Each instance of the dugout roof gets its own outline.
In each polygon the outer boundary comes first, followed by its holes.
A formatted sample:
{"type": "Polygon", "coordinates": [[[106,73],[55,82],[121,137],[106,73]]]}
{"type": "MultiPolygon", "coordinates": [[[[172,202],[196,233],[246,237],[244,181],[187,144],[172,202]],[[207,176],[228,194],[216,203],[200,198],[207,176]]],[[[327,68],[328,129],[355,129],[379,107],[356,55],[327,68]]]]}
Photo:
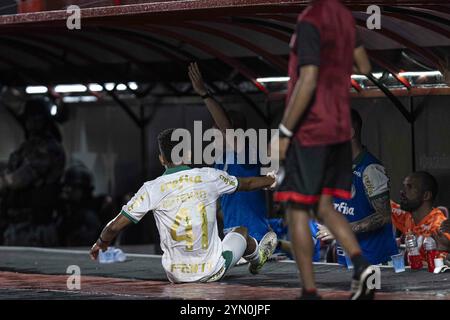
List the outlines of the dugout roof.
{"type": "MultiPolygon", "coordinates": [[[[64,10],[0,16],[0,83],[9,86],[44,85],[49,86],[62,83],[96,83],[133,81],[147,83],[164,83],[166,88],[176,94],[182,94],[189,89],[172,84],[176,82],[187,82],[186,66],[189,61],[200,60],[207,79],[226,83],[225,88],[216,87],[217,91],[237,87],[270,95],[279,93],[279,87],[258,82],[257,78],[273,76],[287,76],[288,44],[294,28],[297,14],[305,8],[307,1],[289,0],[194,0],[190,1],[173,1],[82,9],[81,31],[69,31],[66,26],[66,20],[69,14],[64,10]]],[[[405,94],[430,92],[448,94],[448,87],[444,85],[442,77],[437,76],[425,79],[414,79],[398,75],[403,71],[424,71],[437,70],[450,51],[450,3],[442,0],[357,1],[345,0],[345,4],[352,10],[365,45],[368,50],[376,72],[384,73],[382,80],[386,83],[398,87],[405,94]],[[382,30],[370,30],[366,29],[367,7],[374,4],[382,8],[382,30]]],[[[363,81],[353,80],[354,91],[364,94],[364,89],[370,86],[363,81]]]]}

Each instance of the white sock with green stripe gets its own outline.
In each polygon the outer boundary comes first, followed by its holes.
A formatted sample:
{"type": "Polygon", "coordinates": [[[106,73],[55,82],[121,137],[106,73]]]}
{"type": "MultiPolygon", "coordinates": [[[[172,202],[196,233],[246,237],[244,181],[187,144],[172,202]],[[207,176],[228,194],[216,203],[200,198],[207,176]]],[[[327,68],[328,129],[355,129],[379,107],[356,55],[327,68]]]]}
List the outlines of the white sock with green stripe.
{"type": "Polygon", "coordinates": [[[257,240],[254,238],[250,236],[248,237],[252,239],[253,239],[256,244],[256,248],[254,252],[248,255],[242,257],[251,263],[252,264],[259,264],[260,260],[259,250],[259,246],[257,240]]]}

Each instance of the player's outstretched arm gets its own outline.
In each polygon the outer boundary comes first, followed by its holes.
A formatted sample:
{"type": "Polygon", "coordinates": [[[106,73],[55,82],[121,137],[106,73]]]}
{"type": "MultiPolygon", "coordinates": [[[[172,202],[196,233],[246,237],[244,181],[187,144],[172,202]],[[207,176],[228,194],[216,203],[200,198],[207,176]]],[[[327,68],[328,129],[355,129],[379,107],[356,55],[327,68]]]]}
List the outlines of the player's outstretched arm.
{"type": "Polygon", "coordinates": [[[262,177],[254,177],[242,178],[238,178],[239,185],[237,191],[252,191],[259,190],[265,188],[272,188],[276,181],[274,177],[270,176],[264,176],[262,177]]]}
{"type": "Polygon", "coordinates": [[[128,218],[121,214],[119,214],[106,225],[97,241],[92,247],[90,251],[90,256],[92,260],[96,260],[98,256],[100,250],[105,251],[108,247],[111,242],[120,232],[122,230],[132,222],[128,218]]]}

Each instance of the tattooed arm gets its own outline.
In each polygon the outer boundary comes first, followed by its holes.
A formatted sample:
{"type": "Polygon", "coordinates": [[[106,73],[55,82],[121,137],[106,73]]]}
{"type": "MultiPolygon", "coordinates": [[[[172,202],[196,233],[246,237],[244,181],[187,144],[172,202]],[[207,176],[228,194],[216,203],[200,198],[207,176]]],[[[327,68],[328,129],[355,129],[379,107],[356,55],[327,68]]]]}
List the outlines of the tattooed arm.
{"type": "MultiPolygon", "coordinates": [[[[357,190],[360,192],[365,192],[366,197],[370,202],[374,210],[372,214],[361,220],[350,223],[352,229],[355,234],[376,230],[391,222],[390,190],[389,185],[389,179],[384,168],[381,164],[375,163],[370,165],[363,171],[362,178],[363,178],[364,190],[357,190]]],[[[334,237],[327,228],[320,226],[317,237],[322,240],[329,240],[334,239],[334,237]]]]}
{"type": "MultiPolygon", "coordinates": [[[[373,214],[359,221],[354,222],[350,224],[352,231],[356,234],[376,230],[380,228],[386,224],[391,222],[391,218],[390,197],[388,192],[370,201],[375,211],[373,214]]],[[[319,231],[316,236],[321,240],[326,241],[335,239],[334,235],[328,230],[325,226],[319,225],[319,231]]]]}
{"type": "Polygon", "coordinates": [[[375,163],[369,165],[363,172],[363,179],[364,191],[374,210],[374,213],[367,217],[357,222],[351,223],[352,230],[356,233],[366,232],[376,230],[391,222],[391,214],[389,190],[389,180],[384,167],[380,164],[375,163]]]}
{"type": "Polygon", "coordinates": [[[350,224],[354,233],[359,233],[371,231],[378,229],[390,222],[391,218],[390,200],[389,193],[387,193],[377,197],[370,201],[372,205],[376,212],[362,220],[350,224]]]}

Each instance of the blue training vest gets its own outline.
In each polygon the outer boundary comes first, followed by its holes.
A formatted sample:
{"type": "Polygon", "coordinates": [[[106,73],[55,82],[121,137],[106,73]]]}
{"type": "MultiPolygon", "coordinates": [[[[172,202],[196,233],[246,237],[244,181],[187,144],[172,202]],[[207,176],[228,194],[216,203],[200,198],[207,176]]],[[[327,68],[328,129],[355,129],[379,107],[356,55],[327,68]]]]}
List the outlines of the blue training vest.
{"type": "MultiPolygon", "coordinates": [[[[375,211],[368,198],[363,180],[363,174],[367,167],[373,164],[380,165],[380,162],[371,154],[365,149],[355,161],[353,168],[352,197],[350,200],[335,198],[334,202],[336,210],[344,214],[349,222],[359,221],[373,214],[375,211]]],[[[356,236],[362,251],[364,257],[372,264],[386,263],[390,260],[390,256],[398,253],[397,247],[392,224],[389,223],[376,230],[357,234],[356,236]]],[[[338,264],[346,265],[345,254],[341,247],[337,245],[338,264]]]]}
{"type": "MultiPolygon", "coordinates": [[[[225,234],[229,228],[244,226],[248,229],[250,235],[259,241],[270,230],[267,221],[267,211],[265,193],[261,190],[248,192],[236,192],[231,194],[222,195],[220,199],[221,208],[223,214],[224,230],[225,234]]],[[[225,171],[230,175],[237,177],[247,177],[260,176],[261,165],[257,164],[237,164],[237,155],[234,153],[228,153],[226,158],[225,164],[216,164],[214,168],[225,171]],[[229,158],[234,156],[234,162],[229,158]]]]}

